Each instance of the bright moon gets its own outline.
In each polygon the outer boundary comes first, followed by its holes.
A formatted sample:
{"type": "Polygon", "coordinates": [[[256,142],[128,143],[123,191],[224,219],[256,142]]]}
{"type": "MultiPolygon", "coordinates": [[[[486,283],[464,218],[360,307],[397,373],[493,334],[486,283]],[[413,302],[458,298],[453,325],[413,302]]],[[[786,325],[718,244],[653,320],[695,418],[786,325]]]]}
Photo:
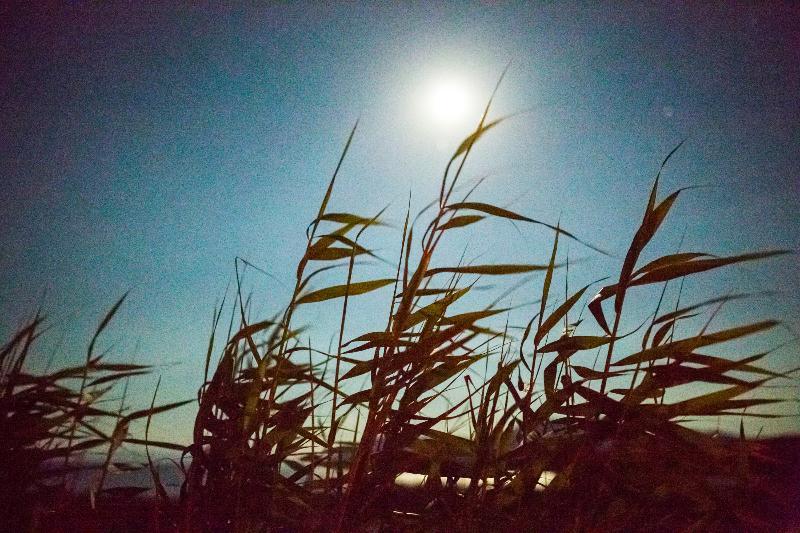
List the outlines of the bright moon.
{"type": "Polygon", "coordinates": [[[427,106],[430,117],[437,123],[444,126],[450,126],[462,123],[471,116],[472,99],[466,85],[456,80],[440,80],[430,85],[427,92],[427,106]]]}

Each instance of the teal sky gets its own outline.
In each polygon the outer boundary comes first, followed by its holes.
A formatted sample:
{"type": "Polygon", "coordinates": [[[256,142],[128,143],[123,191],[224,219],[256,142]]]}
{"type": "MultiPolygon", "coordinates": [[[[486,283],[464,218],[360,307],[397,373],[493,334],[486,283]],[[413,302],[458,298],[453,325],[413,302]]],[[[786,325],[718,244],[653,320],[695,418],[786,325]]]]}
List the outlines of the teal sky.
{"type": "MultiPolygon", "coordinates": [[[[121,294],[132,287],[131,297],[104,341],[120,357],[163,366],[164,400],[193,397],[200,383],[212,309],[232,277],[234,256],[244,257],[281,281],[250,271],[245,280],[260,318],[286,305],[304,238],[351,127],[360,118],[359,128],[332,200],[333,210],[373,214],[390,203],[387,218],[396,227],[376,230],[368,240],[383,258],[393,262],[409,192],[415,213],[433,198],[449,155],[476,120],[505,64],[512,62],[493,109],[493,116],[528,110],[486,135],[467,165],[465,178],[487,177],[475,197],[565,227],[615,255],[609,259],[572,243],[569,257],[582,260],[569,271],[571,288],[618,271],[660,161],[681,139],[689,138],[664,172],[663,192],[687,185],[710,185],[684,194],[645,258],[675,251],[685,231],[684,248],[723,255],[772,248],[800,249],[800,28],[800,8],[787,2],[760,5],[509,3],[299,4],[263,7],[132,8],[130,3],[103,7],[71,1],[68,6],[31,11],[17,6],[0,8],[0,183],[0,330],[7,333],[43,301],[54,328],[41,346],[45,353],[63,337],[60,360],[79,360],[96,322],[121,294]],[[457,125],[445,128],[431,116],[425,91],[439,78],[458,79],[474,103],[457,125]]],[[[687,303],[726,292],[773,290],[777,293],[727,307],[715,324],[719,327],[770,316],[783,320],[788,328],[743,344],[747,350],[790,342],[770,360],[779,370],[798,366],[798,348],[789,330],[800,331],[800,278],[795,255],[701,276],[685,285],[687,303]]],[[[455,264],[463,250],[468,261],[546,262],[552,238],[545,231],[499,222],[489,222],[446,243],[437,264],[455,264]]],[[[309,306],[297,321],[314,325],[318,345],[326,345],[338,322],[338,306],[309,306]]],[[[356,334],[379,325],[386,313],[385,299],[360,298],[347,331],[356,334]]],[[[191,411],[159,423],[179,440],[189,433],[191,411]]],[[[636,326],[655,306],[643,290],[640,308],[632,307],[627,326],[636,326]]],[[[515,304],[535,299],[541,282],[536,278],[512,297],[515,304]]],[[[380,263],[363,268],[359,279],[392,276],[391,268],[380,263]]],[[[800,430],[797,417],[768,423],[767,432],[800,430]]],[[[148,402],[156,377],[137,383],[135,401],[148,402]]],[[[530,305],[511,318],[522,325],[532,313],[530,305]]],[[[324,282],[341,283],[343,273],[335,272],[324,282]]],[[[797,414],[797,403],[787,403],[782,412],[797,414]]],[[[775,392],[797,398],[796,388],[775,392]]]]}

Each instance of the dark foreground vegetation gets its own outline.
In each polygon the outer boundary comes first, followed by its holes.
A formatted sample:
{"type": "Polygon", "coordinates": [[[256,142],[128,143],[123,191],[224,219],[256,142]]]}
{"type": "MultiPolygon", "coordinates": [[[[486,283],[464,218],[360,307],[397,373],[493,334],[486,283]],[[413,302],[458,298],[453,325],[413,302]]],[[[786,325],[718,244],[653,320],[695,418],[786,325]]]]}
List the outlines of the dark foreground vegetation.
{"type": "Polygon", "coordinates": [[[477,128],[457,149],[442,176],[440,196],[415,220],[407,212],[398,243],[400,255],[393,278],[363,280],[359,262],[373,255],[363,236],[382,223],[380,217],[330,211],[335,173],[307,233],[307,248],[297,267],[293,294],[287,306],[273,317],[251,320],[249,302],[237,289],[228,339],[219,357],[213,350],[223,307],[217,308],[191,443],[170,444],[128,434],[129,425],[182,405],[169,403],[134,412],[124,408],[126,381],[150,370],[140,365],[109,363],[94,345],[123,300],[104,318],[81,365],[33,375],[24,365],[44,323],[39,314],[21,328],[0,350],[0,505],[5,527],[21,531],[777,531],[798,527],[798,441],[789,437],[761,441],[749,435],[721,436],[691,430],[681,422],[709,417],[777,417],[757,407],[780,401],[760,393],[766,385],[795,378],[769,369],[766,353],[722,357],[715,345],[772,330],[778,323],[770,320],[717,330],[711,318],[736,293],[699,302],[686,292],[668,302],[666,284],[730,265],[767,258],[784,252],[772,251],[725,257],[682,251],[646,262],[639,259],[682,191],[661,195],[657,175],[645,203],[643,217],[617,274],[576,291],[554,286],[554,272],[568,264],[558,259],[565,239],[604,253],[568,231],[474,199],[475,192],[457,186],[474,143],[501,121],[486,122],[486,113],[477,128]],[[543,264],[444,264],[436,252],[443,239],[491,216],[539,226],[554,236],[543,264]],[[524,325],[496,327],[508,310],[474,292],[477,277],[510,276],[539,271],[535,289],[539,299],[524,325]],[[106,488],[106,475],[122,445],[144,447],[154,489],[145,498],[136,487],[106,488]],[[329,350],[312,345],[293,317],[298,308],[327,301],[342,326],[329,350]],[[348,339],[344,334],[353,299],[382,288],[386,294],[386,326],[348,339]],[[154,449],[181,451],[184,470],[179,497],[171,497],[153,458],[154,449]],[[87,467],[80,454],[89,449],[106,450],[87,495],[69,489],[70,472],[87,467]],[[641,297],[652,312],[635,331],[621,331],[627,302],[641,297]],[[342,265],[340,284],[319,288],[319,275],[342,265]],[[425,482],[413,488],[395,483],[402,473],[426,474],[425,482]],[[123,399],[118,409],[102,402],[112,391],[123,399]],[[686,325],[706,314],[692,334],[686,325]],[[595,366],[578,364],[589,351],[595,366]],[[547,471],[556,475],[547,485],[540,482],[547,471]],[[678,386],[696,393],[670,394],[678,386]]]}

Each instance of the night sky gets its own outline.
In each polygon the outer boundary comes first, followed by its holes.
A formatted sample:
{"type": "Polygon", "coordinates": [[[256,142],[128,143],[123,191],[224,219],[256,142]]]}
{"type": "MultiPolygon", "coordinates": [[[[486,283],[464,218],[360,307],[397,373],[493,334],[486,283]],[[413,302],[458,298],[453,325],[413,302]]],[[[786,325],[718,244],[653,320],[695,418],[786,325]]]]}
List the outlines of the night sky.
{"type": "MultiPolygon", "coordinates": [[[[125,2],[107,6],[70,2],[64,7],[32,10],[18,6],[0,7],[0,331],[5,335],[43,303],[52,328],[40,346],[44,359],[51,348],[60,347],[57,361],[79,362],[93,329],[108,308],[129,288],[132,295],[103,342],[118,358],[159,365],[164,400],[193,397],[199,385],[213,307],[232,278],[236,255],[271,273],[246,272],[245,289],[253,292],[254,314],[263,319],[288,303],[307,224],[313,218],[348,134],[357,119],[359,127],[332,199],[332,209],[370,215],[389,204],[386,219],[394,226],[375,230],[366,240],[388,263],[395,260],[409,192],[414,213],[435,197],[448,156],[474,125],[502,70],[512,62],[492,109],[492,117],[523,111],[488,134],[474,150],[464,178],[486,178],[474,197],[562,226],[614,254],[610,259],[572,242],[570,288],[618,271],[662,158],[687,137],[663,173],[662,194],[690,184],[706,187],[684,192],[644,260],[681,248],[724,255],[776,248],[800,250],[800,5],[772,3],[718,6],[711,3],[611,4],[532,3],[309,5],[224,8],[201,7],[139,8],[125,2]],[[435,121],[425,100],[427,87],[441,77],[458,81],[470,94],[467,113],[448,125],[435,121]]],[[[782,345],[770,359],[773,368],[788,370],[800,364],[793,332],[800,331],[800,281],[796,254],[699,276],[684,286],[686,303],[729,292],[776,291],[726,307],[713,324],[719,328],[771,316],[787,325],[770,336],[741,343],[747,350],[782,345]]],[[[553,236],[540,229],[495,221],[447,242],[437,264],[455,264],[460,256],[481,262],[547,262],[553,236]]],[[[338,323],[338,307],[309,306],[296,322],[314,324],[319,346],[326,346],[338,323]]],[[[359,299],[347,330],[360,333],[380,325],[387,312],[384,299],[359,299]]],[[[159,425],[179,440],[189,434],[191,409],[159,425]]],[[[536,277],[513,296],[512,306],[535,299],[542,280],[536,277]]],[[[393,267],[380,262],[365,266],[359,279],[393,276],[393,267]]],[[[764,422],[766,433],[800,429],[797,417],[764,422]]],[[[134,403],[148,403],[156,375],[134,386],[134,403]]],[[[649,300],[622,322],[629,331],[654,310],[649,300]]],[[[530,305],[515,315],[522,324],[535,312],[530,305]]],[[[341,270],[316,285],[343,283],[341,270]]],[[[790,401],[778,409],[796,415],[798,405],[790,401]]],[[[774,393],[798,398],[791,387],[774,393]]]]}

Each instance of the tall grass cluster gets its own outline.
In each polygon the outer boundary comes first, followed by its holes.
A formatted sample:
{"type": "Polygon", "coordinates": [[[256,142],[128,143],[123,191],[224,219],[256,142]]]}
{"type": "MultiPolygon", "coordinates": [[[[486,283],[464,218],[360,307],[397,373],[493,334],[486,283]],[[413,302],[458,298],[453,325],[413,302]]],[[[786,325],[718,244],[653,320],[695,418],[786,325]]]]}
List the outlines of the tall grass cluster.
{"type": "Polygon", "coordinates": [[[30,372],[26,363],[34,353],[33,344],[46,331],[45,318],[39,311],[0,348],[0,507],[4,514],[2,527],[10,531],[50,529],[40,523],[40,515],[68,515],[75,502],[71,497],[77,474],[87,471],[93,472],[88,496],[92,510],[96,508],[96,498],[132,497],[148,488],[127,487],[105,488],[109,470],[135,470],[137,465],[114,460],[115,454],[124,443],[145,446],[150,470],[154,480],[158,479],[157,469],[150,456],[150,447],[182,450],[177,444],[147,440],[151,417],[189,403],[185,401],[158,406],[153,403],[149,409],[132,411],[125,409],[129,379],[150,373],[150,366],[109,361],[107,352],[96,353],[97,341],[125,300],[126,294],[112,308],[102,320],[90,342],[82,364],[50,370],[52,359],[44,372],[30,372]],[[129,432],[131,422],[146,418],[145,439],[137,438],[129,432]],[[104,458],[99,465],[87,460],[86,452],[99,452],[104,458]]]}
{"type": "MultiPolygon", "coordinates": [[[[298,262],[291,299],[280,312],[266,319],[251,319],[246,299],[236,290],[232,326],[220,355],[213,351],[223,307],[216,308],[192,441],[182,449],[186,476],[178,504],[165,497],[155,468],[151,469],[164,506],[172,506],[170,528],[182,531],[663,531],[766,530],[789,511],[767,475],[769,460],[742,432],[739,439],[726,439],[688,428],[682,421],[704,417],[776,415],[748,413],[746,409],[780,401],[757,394],[767,382],[793,377],[770,370],[762,353],[734,359],[708,353],[718,344],[765,332],[778,324],[771,320],[715,330],[711,318],[694,334],[679,334],[676,325],[703,312],[713,315],[734,294],[696,302],[689,293],[667,304],[666,284],[719,268],[785,253],[773,251],[722,257],[700,252],[678,252],[644,263],[639,257],[658,232],[682,190],[662,195],[657,174],[618,274],[558,297],[553,282],[564,240],[577,241],[603,254],[568,230],[473,198],[475,188],[460,194],[459,180],[474,145],[503,119],[488,121],[488,105],[478,126],[455,150],[442,176],[439,196],[419,218],[407,212],[397,245],[400,257],[390,278],[361,280],[358,261],[373,254],[365,239],[384,216],[334,212],[329,207],[339,170],[356,129],[352,131],[317,213],[307,230],[307,247],[298,262]],[[465,232],[488,217],[539,226],[553,236],[543,264],[443,264],[436,250],[454,232],[465,232]],[[508,312],[497,303],[473,296],[476,278],[513,275],[540,272],[529,292],[537,291],[539,300],[523,327],[489,327],[508,312]],[[387,287],[385,327],[345,337],[352,299],[387,287]],[[341,325],[330,350],[312,346],[294,316],[302,306],[327,305],[341,325]],[[660,286],[660,298],[643,303],[654,311],[635,332],[620,331],[630,299],[645,297],[638,287],[660,286]],[[318,288],[319,275],[341,265],[341,283],[318,288]],[[416,486],[396,482],[408,473],[424,475],[416,486]],[[622,337],[639,339],[635,350],[621,350],[622,337]],[[583,367],[587,352],[598,364],[583,367]]],[[[40,482],[35,466],[46,459],[68,456],[79,449],[105,445],[109,459],[120,443],[149,444],[126,435],[129,421],[170,409],[174,404],[126,414],[94,406],[113,383],[148,370],[139,366],[106,363],[89,348],[84,365],[37,377],[24,373],[21,364],[40,322],[37,317],[2,349],[2,484],[31,487],[40,482]],[[88,418],[109,417],[115,430],[107,434],[88,418]],[[73,379],[77,388],[60,385],[73,379]]]]}

